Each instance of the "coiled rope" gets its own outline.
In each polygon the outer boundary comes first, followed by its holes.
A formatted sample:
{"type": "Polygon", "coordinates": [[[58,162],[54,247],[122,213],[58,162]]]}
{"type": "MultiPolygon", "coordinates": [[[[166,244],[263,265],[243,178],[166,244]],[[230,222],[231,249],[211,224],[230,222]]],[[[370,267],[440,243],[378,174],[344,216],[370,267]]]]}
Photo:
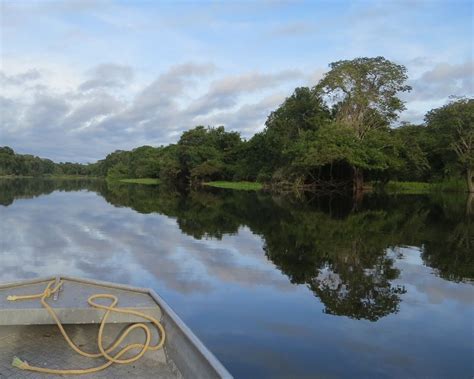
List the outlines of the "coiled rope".
{"type": "Polygon", "coordinates": [[[89,297],[87,301],[89,305],[95,308],[105,310],[104,314],[101,321],[98,334],[98,343],[99,353],[91,353],[83,351],[71,340],[53,309],[46,300],[58,291],[63,284],[63,280],[57,283],[53,281],[48,284],[43,293],[34,295],[18,296],[8,296],[6,300],[13,301],[40,299],[42,305],[54,320],[65,340],[74,351],[82,356],[90,358],[103,358],[108,361],[101,366],[85,369],[52,369],[34,366],[29,365],[27,362],[15,357],[12,363],[13,366],[23,370],[49,374],[66,375],[78,375],[95,373],[105,369],[114,364],[129,364],[137,361],[148,351],[156,351],[162,348],[165,342],[166,337],[164,328],[158,320],[141,312],[117,307],[118,299],[116,296],[109,294],[97,294],[89,297]],[[144,323],[135,323],[126,328],[115,342],[109,348],[104,348],[103,341],[103,335],[106,323],[109,316],[112,312],[137,316],[146,320],[152,323],[159,333],[159,341],[156,345],[152,345],[152,332],[149,326],[144,323]],[[116,350],[126,337],[135,329],[142,329],[145,333],[146,338],[144,343],[135,343],[127,345],[112,356],[111,353],[116,350]],[[138,353],[131,357],[126,359],[121,359],[122,356],[133,349],[139,349],[138,353]],[[108,299],[113,301],[110,305],[102,305],[95,302],[98,299],[108,299]]]}

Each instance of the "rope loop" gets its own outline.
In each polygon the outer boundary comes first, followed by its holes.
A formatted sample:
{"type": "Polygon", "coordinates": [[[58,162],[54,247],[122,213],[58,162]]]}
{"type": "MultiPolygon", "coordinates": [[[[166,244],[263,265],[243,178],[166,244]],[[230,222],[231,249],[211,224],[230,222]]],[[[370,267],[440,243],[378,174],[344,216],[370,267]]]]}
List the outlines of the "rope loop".
{"type": "Polygon", "coordinates": [[[8,296],[7,300],[12,301],[23,300],[40,299],[41,303],[54,320],[64,338],[72,350],[82,356],[90,358],[104,358],[107,362],[100,366],[87,369],[50,369],[42,367],[31,366],[26,362],[16,357],[13,360],[12,365],[20,369],[30,371],[50,374],[63,375],[77,375],[94,373],[105,369],[113,364],[129,364],[138,361],[148,351],[156,351],[162,348],[165,342],[166,334],[162,324],[155,318],[141,312],[129,309],[117,307],[118,299],[115,295],[109,294],[96,294],[89,297],[87,301],[91,307],[105,311],[100,323],[97,339],[99,352],[97,353],[92,353],[81,350],[72,340],[67,333],[58,317],[51,306],[45,301],[60,289],[63,284],[61,279],[53,289],[54,281],[50,282],[41,294],[21,296],[8,296]],[[103,343],[103,334],[110,314],[114,312],[124,314],[132,315],[143,319],[153,325],[158,332],[159,336],[159,340],[154,346],[152,343],[152,331],[149,325],[143,322],[135,323],[129,326],[122,332],[111,346],[105,347],[103,343]],[[141,329],[145,335],[145,341],[142,343],[131,343],[126,345],[113,355],[112,352],[116,350],[134,329],[141,329]],[[104,305],[96,302],[97,299],[106,299],[111,300],[110,305],[104,305]],[[132,350],[138,350],[137,353],[129,358],[120,358],[132,350]]]}

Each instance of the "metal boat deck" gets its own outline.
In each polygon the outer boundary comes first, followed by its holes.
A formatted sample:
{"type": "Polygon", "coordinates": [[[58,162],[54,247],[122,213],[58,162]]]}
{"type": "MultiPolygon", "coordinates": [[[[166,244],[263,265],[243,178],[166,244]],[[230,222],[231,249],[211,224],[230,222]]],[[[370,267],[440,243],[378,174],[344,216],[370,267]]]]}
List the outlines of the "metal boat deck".
{"type": "MultiPolygon", "coordinates": [[[[7,295],[28,295],[42,293],[49,282],[53,280],[64,282],[61,291],[47,300],[58,316],[73,340],[84,350],[92,352],[97,351],[97,339],[98,325],[105,311],[90,307],[86,302],[90,295],[102,293],[116,295],[119,299],[118,307],[136,310],[158,318],[166,330],[166,341],[163,349],[156,352],[148,351],[143,358],[129,365],[114,365],[103,371],[90,375],[81,375],[82,378],[231,378],[230,374],[215,357],[199,340],[158,294],[152,290],[104,282],[67,277],[51,277],[47,278],[4,284],[0,284],[0,379],[9,378],[51,378],[52,376],[17,369],[11,366],[12,358],[17,355],[32,365],[51,368],[79,369],[99,366],[106,361],[99,359],[90,359],[79,356],[67,345],[54,322],[38,300],[7,301],[7,295]]],[[[105,344],[112,343],[122,329],[131,323],[143,321],[134,316],[114,314],[109,318],[104,335],[106,339],[105,344]]],[[[133,341],[143,341],[143,332],[136,330],[122,342],[124,346],[133,341]]]]}
{"type": "MultiPolygon", "coordinates": [[[[37,366],[55,369],[68,368],[86,368],[100,365],[106,361],[99,359],[90,359],[80,356],[70,349],[56,327],[51,325],[17,326],[0,327],[0,379],[7,379],[31,379],[35,378],[50,379],[57,376],[19,370],[11,365],[12,357],[19,356],[30,364],[37,366]]],[[[153,353],[148,353],[136,363],[128,365],[113,365],[104,371],[87,375],[81,375],[80,378],[88,379],[101,378],[151,378],[174,379],[184,377],[171,359],[165,355],[165,351],[153,353]]],[[[93,352],[97,350],[96,342],[98,325],[67,325],[66,329],[76,343],[80,344],[82,349],[93,352]]],[[[112,324],[107,327],[107,335],[117,335],[124,324],[112,324]]],[[[139,341],[143,340],[143,334],[137,333],[134,337],[139,341]]]]}

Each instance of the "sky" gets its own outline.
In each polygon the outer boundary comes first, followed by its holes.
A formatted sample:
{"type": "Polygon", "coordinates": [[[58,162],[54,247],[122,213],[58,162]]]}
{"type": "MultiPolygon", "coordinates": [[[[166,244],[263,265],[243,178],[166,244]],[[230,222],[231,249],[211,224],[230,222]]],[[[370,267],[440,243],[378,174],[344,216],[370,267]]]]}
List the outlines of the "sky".
{"type": "Polygon", "coordinates": [[[262,130],[267,116],[300,86],[314,86],[328,70],[328,63],[344,59],[381,56],[407,67],[412,92],[402,95],[407,107],[397,122],[422,122],[426,112],[447,102],[450,96],[474,96],[474,25],[473,2],[469,0],[393,1],[246,1],[150,1],[74,0],[54,1],[0,0],[0,146],[7,145],[19,153],[32,154],[58,161],[93,162],[118,149],[127,150],[144,145],[158,146],[176,142],[182,132],[197,125],[214,126],[223,125],[247,138],[262,130]]]}

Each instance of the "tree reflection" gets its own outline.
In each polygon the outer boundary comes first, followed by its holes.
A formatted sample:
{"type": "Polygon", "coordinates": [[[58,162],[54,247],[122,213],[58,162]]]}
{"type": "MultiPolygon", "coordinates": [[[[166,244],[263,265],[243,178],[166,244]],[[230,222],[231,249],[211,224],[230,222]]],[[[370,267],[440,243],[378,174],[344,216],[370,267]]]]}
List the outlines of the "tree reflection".
{"type": "Polygon", "coordinates": [[[473,248],[474,244],[473,226],[463,197],[423,196],[367,196],[355,211],[349,198],[315,196],[297,201],[264,193],[231,191],[212,189],[183,193],[160,186],[150,186],[84,181],[41,182],[37,181],[0,181],[0,201],[7,206],[16,197],[28,197],[59,190],[87,189],[98,193],[114,206],[129,207],[141,213],[159,213],[175,219],[181,231],[197,239],[206,238],[220,239],[225,235],[237,233],[240,227],[246,226],[254,233],[261,236],[266,257],[294,283],[306,285],[324,304],[326,313],[373,321],[397,311],[405,288],[394,281],[401,275],[395,264],[397,258],[394,247],[407,245],[420,247],[425,264],[431,267],[445,280],[468,281],[474,278],[473,248]]]}
{"type": "MultiPolygon", "coordinates": [[[[144,198],[153,199],[147,210],[163,214],[175,218],[182,232],[197,238],[222,238],[223,235],[237,233],[240,226],[248,226],[254,233],[263,237],[265,255],[295,284],[306,284],[324,304],[326,313],[374,321],[398,310],[401,295],[406,291],[404,287],[393,283],[399,276],[399,270],[394,266],[395,258],[390,248],[402,245],[423,246],[423,258],[427,264],[436,269],[443,278],[457,280],[473,277],[472,256],[468,251],[472,243],[472,228],[453,205],[447,207],[440,204],[440,200],[426,197],[368,197],[359,207],[357,212],[353,211],[352,202],[346,198],[314,197],[305,201],[296,201],[264,194],[213,190],[194,192],[183,194],[166,190],[156,187],[152,189],[135,186],[121,189],[128,193],[142,190],[144,198]],[[442,209],[449,209],[453,214],[448,213],[442,209]]],[[[144,211],[137,203],[128,205],[139,211],[144,211]]]]}
{"type": "Polygon", "coordinates": [[[267,255],[294,283],[305,284],[323,301],[327,313],[347,316],[359,319],[366,319],[374,321],[386,315],[397,311],[401,293],[405,292],[404,288],[390,283],[399,276],[399,271],[394,266],[394,259],[386,253],[388,247],[395,242],[394,235],[385,231],[392,231],[397,222],[396,217],[392,218],[385,212],[369,210],[351,214],[343,219],[335,219],[320,211],[306,209],[293,215],[294,221],[282,224],[282,229],[276,228],[267,232],[265,236],[265,250],[267,255]]]}
{"type": "Polygon", "coordinates": [[[467,206],[464,206],[465,202],[463,196],[438,197],[433,204],[433,208],[431,214],[426,218],[427,230],[427,236],[424,241],[423,253],[422,256],[425,263],[429,266],[435,269],[438,274],[445,279],[456,281],[465,281],[474,278],[474,223],[472,219],[474,216],[469,210],[471,198],[467,198],[467,206]]]}
{"type": "Polygon", "coordinates": [[[5,179],[0,179],[0,205],[7,206],[12,205],[15,199],[32,198],[44,195],[49,194],[55,191],[75,191],[86,190],[98,192],[102,192],[101,186],[102,187],[106,186],[105,182],[100,180],[82,179],[49,179],[27,178],[9,178],[5,179]]]}

